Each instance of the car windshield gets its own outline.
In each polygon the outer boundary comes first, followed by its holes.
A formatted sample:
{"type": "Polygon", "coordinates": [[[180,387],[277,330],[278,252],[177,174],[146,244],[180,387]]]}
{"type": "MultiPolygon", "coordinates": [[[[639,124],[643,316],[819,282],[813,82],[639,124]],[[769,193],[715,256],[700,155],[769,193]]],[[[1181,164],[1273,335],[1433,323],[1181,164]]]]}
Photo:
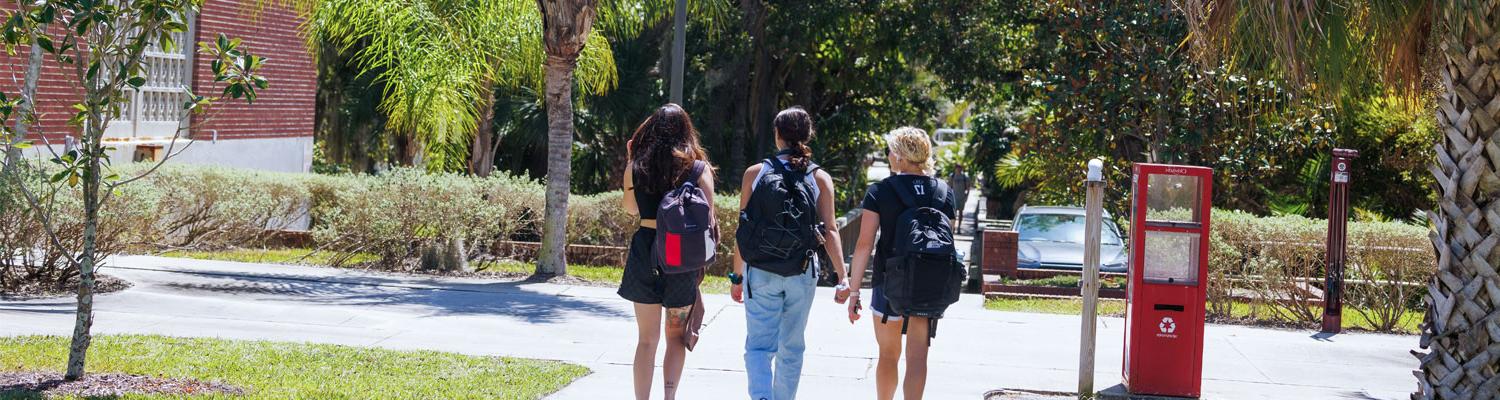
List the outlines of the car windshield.
{"type": "MultiPolygon", "coordinates": [[[[1020,217],[1016,224],[1020,241],[1038,241],[1072,243],[1083,244],[1085,237],[1085,217],[1081,215],[1059,214],[1025,214],[1020,217]]],[[[1121,245],[1118,229],[1112,222],[1105,220],[1101,235],[1101,245],[1121,245]]]]}

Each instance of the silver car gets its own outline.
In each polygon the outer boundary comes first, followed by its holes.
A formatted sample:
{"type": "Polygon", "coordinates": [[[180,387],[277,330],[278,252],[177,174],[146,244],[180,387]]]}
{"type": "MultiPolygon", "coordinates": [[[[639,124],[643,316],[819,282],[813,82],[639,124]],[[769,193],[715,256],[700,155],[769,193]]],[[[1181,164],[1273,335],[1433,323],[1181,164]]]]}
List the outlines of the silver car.
{"type": "MultiPolygon", "coordinates": [[[[1024,207],[1017,213],[1012,230],[1018,233],[1018,268],[1082,270],[1085,234],[1085,209],[1077,207],[1024,207]]],[[[1117,225],[1110,220],[1110,215],[1106,210],[1101,234],[1100,251],[1101,271],[1125,273],[1128,268],[1128,254],[1117,225]]]]}

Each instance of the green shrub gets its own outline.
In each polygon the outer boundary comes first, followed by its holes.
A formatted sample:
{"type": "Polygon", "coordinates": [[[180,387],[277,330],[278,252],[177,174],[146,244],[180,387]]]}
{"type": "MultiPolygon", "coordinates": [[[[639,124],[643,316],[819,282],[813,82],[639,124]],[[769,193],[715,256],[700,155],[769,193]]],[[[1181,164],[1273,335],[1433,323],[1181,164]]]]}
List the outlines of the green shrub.
{"type": "MultiPolygon", "coordinates": [[[[0,226],[0,275],[0,289],[14,288],[20,285],[49,285],[59,290],[78,277],[78,265],[71,262],[63,249],[79,249],[83,241],[84,225],[80,188],[49,182],[47,170],[22,162],[15,173],[37,204],[49,212],[37,213],[15,182],[9,179],[0,180],[0,226]],[[62,249],[47,234],[49,228],[55,233],[62,249]]],[[[96,257],[102,261],[131,245],[147,241],[155,216],[149,208],[135,206],[151,196],[140,187],[129,187],[109,196],[110,203],[100,210],[97,237],[96,257]]]]}
{"type": "MultiPolygon", "coordinates": [[[[450,239],[461,239],[467,260],[489,256],[498,241],[540,241],[545,196],[543,184],[527,179],[504,176],[481,178],[457,174],[431,174],[421,170],[399,169],[379,175],[317,175],[278,173],[204,166],[168,164],[141,181],[124,187],[106,205],[102,233],[111,251],[155,251],[163,249],[215,250],[271,247],[274,231],[307,227],[317,248],[333,254],[327,258],[335,265],[368,259],[369,253],[379,256],[374,266],[391,269],[412,269],[425,246],[451,247],[450,239]]],[[[638,225],[638,218],[625,212],[619,191],[570,197],[567,241],[572,244],[625,247],[638,225]]],[[[0,193],[0,246],[10,257],[0,262],[0,267],[41,264],[56,265],[62,256],[46,245],[40,226],[12,189],[0,193]],[[20,249],[43,249],[26,253],[20,249]]],[[[718,194],[715,198],[723,239],[719,261],[711,269],[716,274],[729,270],[732,236],[737,222],[738,196],[718,194]]],[[[58,212],[57,223],[67,242],[79,240],[81,229],[76,195],[66,189],[46,199],[55,208],[76,211],[58,212]]],[[[44,182],[45,171],[29,171],[25,178],[37,193],[49,193],[52,186],[44,182]]],[[[116,170],[128,178],[144,172],[147,165],[128,165],[116,170]]],[[[57,276],[67,275],[66,268],[57,270],[57,276]]]]}
{"type": "MultiPolygon", "coordinates": [[[[1322,306],[1321,298],[1326,260],[1327,220],[1290,216],[1259,217],[1238,211],[1215,210],[1213,215],[1210,260],[1209,312],[1211,316],[1228,317],[1230,298],[1236,295],[1260,300],[1259,308],[1277,320],[1300,325],[1316,324],[1321,320],[1322,306]]],[[[1435,257],[1425,227],[1395,222],[1351,222],[1348,226],[1344,305],[1357,309],[1377,329],[1388,330],[1397,325],[1403,316],[1418,306],[1422,285],[1435,271],[1435,257]]]]}
{"type": "Polygon", "coordinates": [[[535,224],[538,206],[529,198],[540,193],[540,186],[532,182],[506,177],[475,178],[453,174],[430,174],[417,170],[404,169],[377,176],[344,175],[317,177],[311,180],[313,204],[313,237],[319,246],[346,254],[373,253],[382,256],[382,267],[402,268],[408,260],[418,256],[423,246],[439,245],[450,239],[461,239],[467,243],[467,256],[471,259],[491,249],[496,241],[507,240],[516,232],[535,224]]]}
{"type": "Polygon", "coordinates": [[[162,167],[145,182],[127,187],[133,192],[139,192],[139,197],[123,202],[123,207],[157,211],[152,232],[139,232],[142,238],[149,238],[153,244],[176,247],[222,248],[229,247],[263,247],[272,231],[292,228],[307,218],[309,192],[303,176],[224,168],[168,164],[162,167]]]}

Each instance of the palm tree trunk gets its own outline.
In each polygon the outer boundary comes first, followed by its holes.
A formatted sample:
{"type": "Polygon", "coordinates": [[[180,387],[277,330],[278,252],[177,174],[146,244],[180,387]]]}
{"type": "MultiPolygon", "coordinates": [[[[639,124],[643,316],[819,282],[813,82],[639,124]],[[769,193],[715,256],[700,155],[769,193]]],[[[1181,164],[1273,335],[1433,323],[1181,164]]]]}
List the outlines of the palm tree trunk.
{"type": "MultiPolygon", "coordinates": [[[[30,49],[27,68],[21,95],[21,103],[18,105],[11,143],[15,144],[25,141],[29,131],[32,114],[44,52],[39,45],[33,44],[30,49]]],[[[9,174],[20,160],[21,150],[12,146],[7,148],[3,173],[9,174]]]]}
{"type": "Polygon", "coordinates": [[[536,274],[541,275],[564,275],[568,272],[565,255],[566,241],[567,202],[570,194],[571,154],[573,140],[572,73],[577,64],[557,57],[548,57],[545,67],[545,99],[549,123],[545,222],[543,236],[536,274]]]}
{"type": "Polygon", "coordinates": [[[1414,352],[1420,360],[1419,391],[1412,398],[1437,399],[1488,398],[1500,391],[1500,311],[1500,277],[1495,268],[1500,259],[1500,199],[1492,195],[1500,190],[1500,149],[1494,141],[1500,140],[1500,110],[1490,106],[1500,94],[1493,71],[1500,66],[1500,42],[1492,41],[1493,22],[1500,18],[1500,6],[1492,2],[1469,2],[1466,8],[1449,2],[1439,6],[1446,28],[1438,50],[1445,60],[1439,74],[1446,90],[1438,100],[1437,119],[1446,139],[1437,149],[1436,163],[1432,168],[1442,194],[1436,210],[1429,212],[1436,231],[1432,238],[1438,254],[1437,273],[1430,283],[1421,346],[1429,353],[1414,352]]]}
{"type": "Polygon", "coordinates": [[[570,193],[571,155],[573,140],[573,118],[572,97],[573,73],[595,19],[598,0],[536,0],[543,15],[543,40],[547,56],[545,63],[545,99],[549,124],[548,140],[547,181],[542,244],[539,253],[536,274],[544,276],[565,275],[567,271],[565,255],[566,239],[567,205],[570,193]]]}
{"type": "Polygon", "coordinates": [[[477,106],[479,110],[479,124],[471,149],[470,170],[475,176],[488,177],[494,169],[494,159],[497,149],[494,145],[495,137],[493,130],[495,92],[491,90],[485,99],[481,100],[477,106]]]}

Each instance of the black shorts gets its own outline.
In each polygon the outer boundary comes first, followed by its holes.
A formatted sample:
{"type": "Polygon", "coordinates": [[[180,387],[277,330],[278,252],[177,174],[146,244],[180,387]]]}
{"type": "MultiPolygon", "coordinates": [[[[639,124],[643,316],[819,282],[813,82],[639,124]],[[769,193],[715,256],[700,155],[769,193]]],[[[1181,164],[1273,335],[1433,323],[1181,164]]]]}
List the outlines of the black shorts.
{"type": "Polygon", "coordinates": [[[617,292],[624,299],[643,304],[660,304],[667,308],[675,308],[691,306],[695,303],[703,276],[703,271],[677,274],[663,274],[655,264],[652,253],[656,230],[648,228],[640,228],[632,237],[621,284],[617,292]]]}

